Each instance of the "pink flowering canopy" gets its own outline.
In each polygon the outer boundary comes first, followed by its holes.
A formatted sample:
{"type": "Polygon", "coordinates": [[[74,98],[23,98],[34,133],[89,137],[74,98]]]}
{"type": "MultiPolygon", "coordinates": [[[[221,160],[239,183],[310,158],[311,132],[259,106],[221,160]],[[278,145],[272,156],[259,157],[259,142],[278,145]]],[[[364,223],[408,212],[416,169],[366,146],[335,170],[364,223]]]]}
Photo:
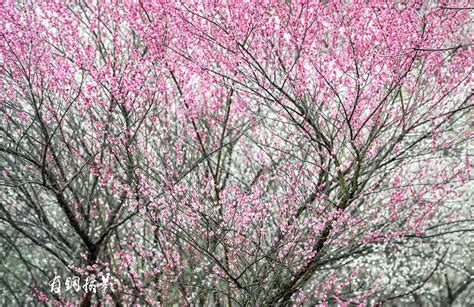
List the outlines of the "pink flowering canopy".
{"type": "Polygon", "coordinates": [[[311,305],[380,303],[414,293],[414,287],[385,294],[381,275],[371,280],[363,268],[349,264],[374,254],[378,245],[396,246],[404,240],[428,237],[439,224],[464,222],[469,202],[463,210],[445,209],[471,187],[473,164],[466,149],[473,136],[472,11],[468,1],[265,1],[161,1],[75,1],[4,1],[0,6],[0,200],[1,243],[18,275],[9,286],[15,303],[42,301],[51,304],[92,305],[102,303],[157,305],[311,305]],[[109,289],[66,291],[64,281],[69,276],[103,278],[110,275],[109,289]],[[63,277],[62,291],[52,291],[49,282],[56,274],[63,277]]]}

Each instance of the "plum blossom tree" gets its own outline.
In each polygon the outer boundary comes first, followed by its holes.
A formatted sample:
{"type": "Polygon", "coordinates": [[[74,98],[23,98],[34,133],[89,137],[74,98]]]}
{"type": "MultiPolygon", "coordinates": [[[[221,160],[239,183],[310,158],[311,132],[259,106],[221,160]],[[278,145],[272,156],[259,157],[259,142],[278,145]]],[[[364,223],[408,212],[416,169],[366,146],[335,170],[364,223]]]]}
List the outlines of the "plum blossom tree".
{"type": "Polygon", "coordinates": [[[3,257],[1,282],[5,296],[20,305],[30,301],[87,306],[100,303],[162,305],[309,305],[387,303],[402,299],[420,301],[423,287],[438,283],[448,295],[440,301],[450,303],[471,288],[472,264],[467,263],[461,274],[458,265],[439,283],[440,271],[459,255],[449,235],[460,233],[472,239],[472,203],[452,204],[467,199],[462,193],[472,189],[471,161],[468,150],[472,137],[472,11],[468,2],[416,1],[285,1],[128,1],[114,2],[62,1],[38,2],[4,1],[0,7],[0,96],[1,240],[3,257]],[[108,289],[85,288],[78,291],[53,291],[49,283],[56,275],[109,279],[108,289]],[[389,267],[395,256],[399,262],[392,267],[411,266],[413,255],[436,261],[422,277],[371,266],[371,262],[389,267]],[[429,244],[436,257],[418,252],[417,239],[429,244]],[[432,238],[447,238],[441,247],[432,247],[432,238]],[[408,280],[400,290],[394,283],[401,279],[408,280]]]}

